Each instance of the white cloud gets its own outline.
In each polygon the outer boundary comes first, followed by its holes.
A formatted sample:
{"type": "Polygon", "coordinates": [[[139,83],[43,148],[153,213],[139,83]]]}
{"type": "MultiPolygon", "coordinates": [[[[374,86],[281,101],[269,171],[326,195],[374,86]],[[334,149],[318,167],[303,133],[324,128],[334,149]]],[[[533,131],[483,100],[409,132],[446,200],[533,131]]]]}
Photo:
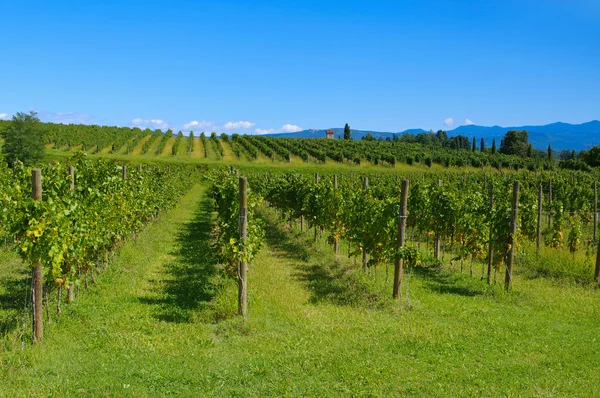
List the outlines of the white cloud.
{"type": "Polygon", "coordinates": [[[224,126],[224,128],[229,130],[236,129],[249,129],[255,126],[255,123],[254,123],[247,121],[239,121],[237,122],[227,122],[224,126]]]}
{"type": "Polygon", "coordinates": [[[49,122],[65,124],[92,124],[94,117],[88,114],[76,112],[51,112],[41,111],[37,114],[41,121],[49,122]]]}
{"type": "Polygon", "coordinates": [[[259,128],[255,129],[255,134],[261,135],[274,133],[275,131],[275,129],[264,129],[259,128]]]}
{"type": "Polygon", "coordinates": [[[169,127],[169,124],[163,120],[159,119],[152,119],[148,120],[139,118],[136,118],[131,121],[131,125],[138,127],[145,127],[161,129],[165,129],[169,127]]]}
{"type": "Polygon", "coordinates": [[[467,118],[466,120],[465,118],[464,124],[467,125],[473,125],[474,123],[473,121],[467,118]]]}
{"type": "Polygon", "coordinates": [[[6,113],[0,113],[0,120],[3,119],[8,119],[9,117],[10,116],[6,113]]]}
{"type": "Polygon", "coordinates": [[[183,126],[186,130],[194,128],[194,129],[198,129],[215,130],[215,126],[216,127],[214,123],[209,121],[197,121],[195,120],[188,123],[187,123],[183,126]]]}
{"type": "Polygon", "coordinates": [[[445,127],[449,127],[453,125],[454,124],[454,120],[451,116],[450,118],[446,118],[444,121],[444,125],[445,127]]]}
{"type": "Polygon", "coordinates": [[[281,131],[287,133],[302,131],[302,128],[298,126],[290,124],[284,124],[286,125],[282,126],[281,131]]]}

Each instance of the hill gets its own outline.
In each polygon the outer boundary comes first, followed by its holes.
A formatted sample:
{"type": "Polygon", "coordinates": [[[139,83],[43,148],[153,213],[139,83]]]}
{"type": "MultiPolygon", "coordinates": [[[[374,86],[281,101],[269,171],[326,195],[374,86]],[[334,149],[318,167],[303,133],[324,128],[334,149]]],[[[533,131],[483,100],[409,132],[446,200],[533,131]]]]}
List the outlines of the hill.
{"type": "MultiPolygon", "coordinates": [[[[460,135],[470,137],[483,138],[489,144],[495,138],[499,142],[508,130],[528,130],[530,137],[530,141],[535,148],[544,150],[549,144],[556,150],[568,149],[580,151],[600,143],[600,121],[596,120],[580,124],[572,124],[559,122],[538,126],[532,125],[504,127],[500,126],[489,126],[469,125],[461,126],[447,132],[450,137],[460,135]]],[[[428,131],[423,129],[410,129],[399,132],[384,132],[364,130],[352,130],[352,139],[360,139],[369,132],[377,139],[393,138],[394,134],[404,134],[408,133],[415,134],[428,131]]],[[[271,134],[276,137],[301,138],[324,138],[326,129],[311,129],[293,133],[287,133],[271,134]]],[[[343,128],[334,128],[336,138],[343,136],[343,128]]]]}

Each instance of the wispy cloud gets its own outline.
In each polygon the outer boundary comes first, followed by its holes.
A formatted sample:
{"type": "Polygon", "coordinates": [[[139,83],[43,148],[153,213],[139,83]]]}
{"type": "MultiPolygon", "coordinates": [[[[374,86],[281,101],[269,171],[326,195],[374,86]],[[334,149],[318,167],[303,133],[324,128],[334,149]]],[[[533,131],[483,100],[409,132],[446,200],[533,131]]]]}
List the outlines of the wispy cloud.
{"type": "Polygon", "coordinates": [[[9,114],[5,113],[0,113],[0,120],[8,119],[10,117],[9,114]]]}
{"type": "Polygon", "coordinates": [[[94,117],[88,114],[76,112],[50,112],[42,111],[37,114],[41,121],[49,122],[65,124],[92,124],[94,117]]]}
{"type": "Polygon", "coordinates": [[[151,119],[147,120],[147,119],[136,118],[131,121],[131,125],[138,127],[146,127],[160,129],[165,129],[169,127],[169,124],[163,120],[159,119],[151,119]]]}
{"type": "Polygon", "coordinates": [[[228,130],[239,129],[249,129],[255,126],[255,123],[254,123],[247,121],[239,121],[237,122],[227,122],[224,126],[224,128],[228,130]]]}
{"type": "Polygon", "coordinates": [[[188,123],[187,123],[183,126],[185,130],[193,129],[197,129],[199,130],[203,129],[210,130],[216,130],[216,126],[215,123],[208,121],[198,121],[194,120],[188,123]]]}
{"type": "Polygon", "coordinates": [[[270,129],[272,128],[266,129],[257,128],[256,130],[255,128],[255,134],[261,135],[274,133],[275,131],[275,129],[270,129]]]}
{"type": "Polygon", "coordinates": [[[467,125],[473,125],[474,123],[473,121],[467,118],[466,120],[465,118],[464,124],[467,125]]]}
{"type": "Polygon", "coordinates": [[[296,125],[288,124],[286,124],[282,126],[281,131],[287,133],[302,131],[302,128],[296,125]]]}
{"type": "Polygon", "coordinates": [[[451,117],[444,119],[444,121],[443,123],[445,127],[449,127],[453,126],[454,122],[454,119],[451,117]]]}

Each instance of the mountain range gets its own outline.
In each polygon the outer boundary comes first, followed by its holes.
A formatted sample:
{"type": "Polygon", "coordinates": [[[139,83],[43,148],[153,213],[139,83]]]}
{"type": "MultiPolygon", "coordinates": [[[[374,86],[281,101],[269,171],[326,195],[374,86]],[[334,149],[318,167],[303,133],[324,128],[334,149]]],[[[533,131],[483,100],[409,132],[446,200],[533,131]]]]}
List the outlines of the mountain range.
{"type": "MultiPolygon", "coordinates": [[[[468,125],[461,126],[447,132],[449,137],[463,135],[470,138],[476,137],[478,147],[480,138],[484,138],[486,145],[489,146],[495,137],[498,147],[501,140],[508,130],[527,130],[529,134],[529,140],[536,149],[545,150],[549,144],[555,150],[579,150],[588,149],[595,145],[600,145],[600,121],[595,120],[580,124],[572,124],[559,122],[540,126],[515,126],[511,127],[468,125]]],[[[421,129],[409,129],[398,132],[384,132],[364,130],[352,130],[352,139],[359,140],[369,132],[377,139],[393,138],[394,134],[402,135],[407,133],[416,134],[428,131],[421,129]]],[[[326,129],[311,129],[292,133],[285,133],[271,134],[268,136],[295,138],[324,138],[326,129]]],[[[333,128],[335,138],[343,138],[343,128],[333,128]]]]}

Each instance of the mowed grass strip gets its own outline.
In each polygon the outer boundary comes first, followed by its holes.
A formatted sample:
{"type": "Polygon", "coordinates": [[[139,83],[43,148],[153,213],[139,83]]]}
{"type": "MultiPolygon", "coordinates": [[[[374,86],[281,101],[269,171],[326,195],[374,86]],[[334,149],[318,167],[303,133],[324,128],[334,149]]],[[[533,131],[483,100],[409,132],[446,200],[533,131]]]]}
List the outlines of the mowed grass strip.
{"type": "Polygon", "coordinates": [[[281,222],[271,209],[259,209],[267,230],[266,244],[249,271],[249,315],[246,321],[232,315],[236,308],[236,283],[222,278],[209,253],[210,212],[203,188],[197,186],[175,208],[145,230],[135,243],[127,243],[106,272],[73,306],[65,306],[65,315],[47,329],[45,343],[8,353],[0,365],[0,392],[6,396],[66,396],[70,395],[159,396],[178,394],[185,396],[537,396],[597,396],[600,392],[600,370],[598,290],[542,279],[515,279],[515,292],[506,295],[500,286],[487,287],[483,281],[462,274],[423,270],[407,272],[402,303],[391,301],[391,281],[386,281],[383,267],[368,277],[346,255],[335,256],[322,238],[315,244],[312,231],[304,233],[281,222]]]}

